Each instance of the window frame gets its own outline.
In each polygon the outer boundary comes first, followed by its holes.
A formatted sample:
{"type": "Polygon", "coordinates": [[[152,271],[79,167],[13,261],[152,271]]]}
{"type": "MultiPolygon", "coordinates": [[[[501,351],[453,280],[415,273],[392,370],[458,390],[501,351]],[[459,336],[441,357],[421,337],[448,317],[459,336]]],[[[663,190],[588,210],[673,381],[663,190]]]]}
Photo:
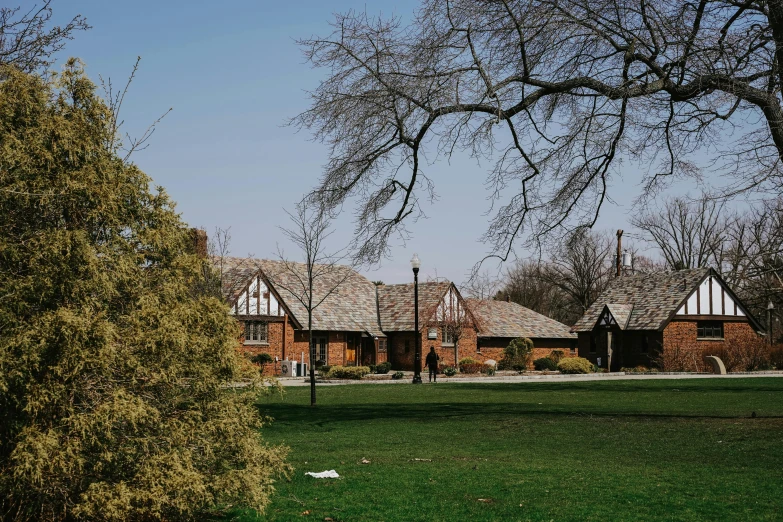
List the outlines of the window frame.
{"type": "Polygon", "coordinates": [[[381,353],[387,353],[388,349],[387,339],[385,338],[378,338],[378,352],[381,353]]]}
{"type": "Polygon", "coordinates": [[[706,320],[696,322],[697,334],[697,340],[724,340],[724,321],[706,320]]]}
{"type": "Polygon", "coordinates": [[[436,327],[429,327],[427,331],[427,339],[430,340],[436,340],[438,335],[438,328],[436,327]]]}
{"type": "Polygon", "coordinates": [[[446,325],[441,327],[441,346],[455,346],[455,341],[453,337],[453,333],[448,326],[446,325]]]}
{"type": "Polygon", "coordinates": [[[269,325],[268,321],[250,320],[244,320],[244,332],[245,336],[244,343],[246,345],[269,345],[269,325]]]}

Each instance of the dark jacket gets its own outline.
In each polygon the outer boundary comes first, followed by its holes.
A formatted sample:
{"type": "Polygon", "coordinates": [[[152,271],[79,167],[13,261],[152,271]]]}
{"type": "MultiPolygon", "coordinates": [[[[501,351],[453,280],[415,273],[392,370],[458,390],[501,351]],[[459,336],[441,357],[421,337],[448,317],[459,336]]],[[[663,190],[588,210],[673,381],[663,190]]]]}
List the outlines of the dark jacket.
{"type": "Polygon", "coordinates": [[[431,369],[437,369],[438,365],[439,356],[434,352],[430,352],[427,354],[426,361],[426,366],[427,366],[431,369]]]}

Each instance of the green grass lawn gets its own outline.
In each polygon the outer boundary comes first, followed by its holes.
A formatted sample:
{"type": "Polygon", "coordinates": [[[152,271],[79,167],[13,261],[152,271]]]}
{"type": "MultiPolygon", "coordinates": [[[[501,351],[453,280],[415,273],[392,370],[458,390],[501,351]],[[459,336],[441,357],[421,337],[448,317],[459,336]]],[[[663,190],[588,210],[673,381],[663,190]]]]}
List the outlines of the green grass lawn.
{"type": "MultiPolygon", "coordinates": [[[[295,469],[290,481],[282,480],[265,520],[301,520],[305,511],[310,520],[553,520],[783,520],[783,378],[754,378],[750,379],[644,380],[531,384],[358,385],[320,388],[318,407],[310,408],[308,388],[296,388],[262,401],[261,410],[276,420],[263,431],[266,441],[287,444],[291,449],[289,460],[295,469]],[[334,468],[343,478],[336,480],[319,480],[303,475],[307,471],[322,471],[334,468]]],[[[244,514],[241,520],[256,520],[255,516],[244,514]]]]}

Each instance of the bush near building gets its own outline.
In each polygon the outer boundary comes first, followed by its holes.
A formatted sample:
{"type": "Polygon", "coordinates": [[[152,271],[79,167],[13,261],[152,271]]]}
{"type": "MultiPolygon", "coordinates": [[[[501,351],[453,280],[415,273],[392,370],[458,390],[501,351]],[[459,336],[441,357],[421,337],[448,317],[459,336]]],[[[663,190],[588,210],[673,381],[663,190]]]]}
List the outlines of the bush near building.
{"type": "Polygon", "coordinates": [[[558,370],[564,374],[587,374],[593,372],[594,366],[589,360],[578,357],[574,357],[572,358],[568,358],[561,360],[558,364],[558,370]]]}

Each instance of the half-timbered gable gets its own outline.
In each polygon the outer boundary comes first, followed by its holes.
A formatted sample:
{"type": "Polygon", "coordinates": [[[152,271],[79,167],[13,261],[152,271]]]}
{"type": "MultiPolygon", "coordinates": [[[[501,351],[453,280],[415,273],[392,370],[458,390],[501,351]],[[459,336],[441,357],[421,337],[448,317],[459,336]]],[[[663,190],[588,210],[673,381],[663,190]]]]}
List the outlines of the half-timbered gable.
{"type": "MultiPolygon", "coordinates": [[[[243,327],[243,345],[251,353],[264,352],[281,359],[310,361],[307,306],[301,301],[307,302],[306,264],[249,258],[216,258],[212,261],[221,272],[223,293],[233,313],[243,327]]],[[[343,365],[371,364],[385,360],[385,336],[379,327],[374,284],[347,266],[317,266],[318,277],[313,280],[313,303],[317,305],[312,313],[312,326],[314,342],[316,346],[316,360],[324,364],[343,365]]]]}
{"type": "Polygon", "coordinates": [[[414,364],[415,343],[418,337],[423,354],[427,353],[431,346],[440,355],[442,364],[453,365],[460,359],[475,353],[476,340],[475,321],[458,290],[451,282],[424,282],[418,284],[419,302],[419,332],[415,331],[414,314],[414,283],[378,286],[378,313],[382,329],[387,333],[389,341],[388,346],[389,359],[394,369],[412,369],[414,364]]]}
{"type": "Polygon", "coordinates": [[[667,273],[630,275],[616,278],[571,329],[579,335],[579,355],[613,371],[625,366],[656,365],[674,351],[690,354],[691,359],[699,361],[703,353],[763,330],[730,288],[715,271],[709,268],[698,268],[667,273]]]}

